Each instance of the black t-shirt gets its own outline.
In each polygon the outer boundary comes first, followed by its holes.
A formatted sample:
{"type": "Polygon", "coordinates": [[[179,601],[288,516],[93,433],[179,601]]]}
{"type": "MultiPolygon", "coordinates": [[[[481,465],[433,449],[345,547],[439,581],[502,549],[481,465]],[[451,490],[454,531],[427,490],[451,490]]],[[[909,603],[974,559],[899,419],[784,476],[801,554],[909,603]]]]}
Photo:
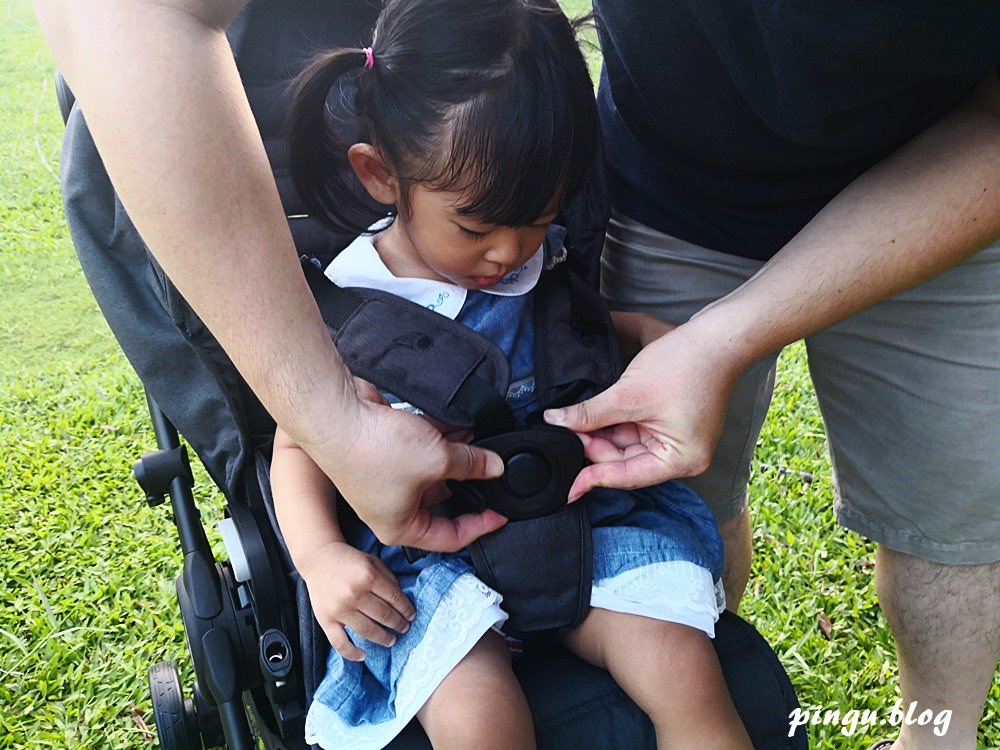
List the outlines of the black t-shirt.
{"type": "Polygon", "coordinates": [[[605,61],[599,97],[616,208],[657,229],[710,248],[747,257],[766,259],[776,252],[849,182],[952,109],[1000,59],[1000,0],[594,0],[605,61]]]}

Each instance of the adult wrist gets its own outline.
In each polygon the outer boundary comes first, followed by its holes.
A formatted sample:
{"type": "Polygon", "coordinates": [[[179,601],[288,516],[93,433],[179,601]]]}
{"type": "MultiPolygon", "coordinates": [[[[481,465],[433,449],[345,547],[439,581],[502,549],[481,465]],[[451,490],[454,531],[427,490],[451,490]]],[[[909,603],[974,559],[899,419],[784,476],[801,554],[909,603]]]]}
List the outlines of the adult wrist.
{"type": "Polygon", "coordinates": [[[268,405],[274,418],[291,438],[308,452],[315,446],[348,444],[360,418],[360,401],[355,390],[352,375],[339,356],[331,341],[327,338],[308,350],[308,356],[290,356],[283,367],[267,385],[268,405]]]}
{"type": "Polygon", "coordinates": [[[757,322],[744,305],[727,297],[715,302],[695,314],[685,325],[689,334],[700,340],[711,343],[711,355],[716,361],[717,366],[737,377],[758,360],[779,347],[768,340],[763,324],[757,322]]]}

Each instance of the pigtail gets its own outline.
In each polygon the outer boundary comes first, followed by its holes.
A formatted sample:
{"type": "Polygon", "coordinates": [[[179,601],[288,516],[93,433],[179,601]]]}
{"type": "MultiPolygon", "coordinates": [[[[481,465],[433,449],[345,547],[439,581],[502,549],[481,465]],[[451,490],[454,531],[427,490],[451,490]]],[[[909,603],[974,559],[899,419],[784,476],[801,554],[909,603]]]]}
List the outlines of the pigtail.
{"type": "Polygon", "coordinates": [[[463,194],[458,211],[491,225],[526,226],[573,197],[585,180],[597,153],[599,129],[591,79],[570,23],[555,0],[386,0],[373,33],[378,48],[329,51],[315,59],[294,82],[294,98],[288,126],[292,180],[307,211],[338,230],[360,234],[392,208],[377,205],[355,179],[347,159],[347,147],[358,141],[373,144],[398,181],[397,212],[406,216],[409,187],[416,185],[463,194]],[[345,113],[358,129],[349,133],[347,124],[335,122],[326,106],[331,90],[348,92],[356,82],[352,113],[345,113]]]}
{"type": "Polygon", "coordinates": [[[343,142],[328,119],[327,99],[332,88],[346,75],[363,69],[367,58],[366,50],[340,49],[320,54],[291,82],[292,100],[286,124],[286,135],[289,147],[289,164],[292,181],[300,199],[309,213],[337,229],[355,233],[363,232],[370,223],[369,211],[365,211],[363,198],[357,192],[347,157],[348,144],[343,142]]]}

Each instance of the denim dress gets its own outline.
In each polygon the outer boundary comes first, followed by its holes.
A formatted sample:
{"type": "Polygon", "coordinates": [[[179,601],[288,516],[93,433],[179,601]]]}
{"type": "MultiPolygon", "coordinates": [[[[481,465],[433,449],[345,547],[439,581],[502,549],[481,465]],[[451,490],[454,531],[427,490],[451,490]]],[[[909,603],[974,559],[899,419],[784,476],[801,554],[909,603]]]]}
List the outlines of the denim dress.
{"type": "MultiPolygon", "coordinates": [[[[346,661],[331,649],[324,678],[318,687],[307,717],[306,740],[328,749],[377,750],[388,744],[408,723],[448,673],[491,628],[501,630],[507,617],[502,608],[502,595],[477,579],[467,553],[433,553],[409,563],[402,548],[382,545],[367,527],[357,521],[345,521],[343,531],[352,545],[381,559],[398,578],[401,589],[416,606],[416,618],[388,649],[347,630],[353,642],[367,654],[364,662],[346,661]]],[[[579,501],[585,503],[593,527],[594,579],[591,606],[681,623],[714,635],[714,624],[724,604],[721,592],[722,544],[714,518],[704,502],[686,485],[675,481],[637,490],[596,488],[579,501]]],[[[509,359],[512,376],[507,399],[518,420],[534,409],[532,292],[510,296],[471,291],[455,319],[490,338],[509,359]]]]}

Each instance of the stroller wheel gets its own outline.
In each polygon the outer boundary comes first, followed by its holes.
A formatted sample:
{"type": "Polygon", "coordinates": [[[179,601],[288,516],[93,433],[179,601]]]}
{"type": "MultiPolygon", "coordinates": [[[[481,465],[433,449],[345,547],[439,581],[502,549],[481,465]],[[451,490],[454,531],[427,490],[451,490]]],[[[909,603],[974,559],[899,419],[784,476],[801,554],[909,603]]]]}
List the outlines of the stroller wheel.
{"type": "Polygon", "coordinates": [[[161,662],[148,669],[148,680],[152,698],[154,721],[162,750],[200,750],[202,745],[197,728],[197,721],[192,701],[184,699],[177,668],[174,662],[161,662]]]}

